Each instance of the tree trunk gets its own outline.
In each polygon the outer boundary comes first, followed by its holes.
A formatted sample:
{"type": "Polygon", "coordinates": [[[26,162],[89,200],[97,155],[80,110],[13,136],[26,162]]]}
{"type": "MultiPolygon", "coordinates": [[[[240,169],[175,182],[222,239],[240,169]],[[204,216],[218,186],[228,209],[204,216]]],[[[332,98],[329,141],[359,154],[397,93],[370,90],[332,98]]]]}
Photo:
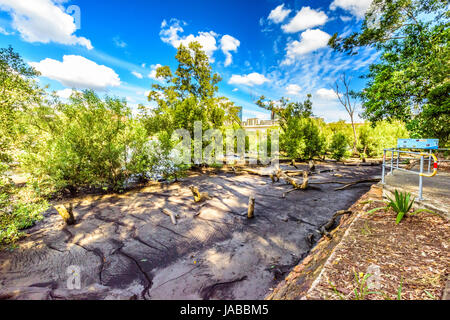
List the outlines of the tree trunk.
{"type": "Polygon", "coordinates": [[[352,127],[354,136],[353,149],[354,154],[358,154],[357,147],[357,137],[356,130],[354,122],[354,118],[353,114],[350,114],[351,122],[352,127]]]}

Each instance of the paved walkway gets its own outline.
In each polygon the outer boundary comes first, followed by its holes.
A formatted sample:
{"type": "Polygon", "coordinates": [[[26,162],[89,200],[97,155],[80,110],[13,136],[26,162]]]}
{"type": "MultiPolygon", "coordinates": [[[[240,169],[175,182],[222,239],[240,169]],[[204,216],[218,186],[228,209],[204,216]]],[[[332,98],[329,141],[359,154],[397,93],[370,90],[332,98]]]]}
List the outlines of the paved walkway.
{"type": "MultiPolygon", "coordinates": [[[[422,205],[426,207],[429,207],[433,210],[437,209],[444,214],[449,215],[450,203],[450,173],[441,171],[438,171],[437,175],[431,178],[427,177],[423,177],[423,201],[418,201],[417,205],[422,205]]],[[[394,170],[393,174],[388,174],[386,177],[386,182],[385,189],[389,191],[393,191],[396,189],[404,190],[413,193],[417,199],[419,188],[419,175],[404,171],[394,170]]]]}

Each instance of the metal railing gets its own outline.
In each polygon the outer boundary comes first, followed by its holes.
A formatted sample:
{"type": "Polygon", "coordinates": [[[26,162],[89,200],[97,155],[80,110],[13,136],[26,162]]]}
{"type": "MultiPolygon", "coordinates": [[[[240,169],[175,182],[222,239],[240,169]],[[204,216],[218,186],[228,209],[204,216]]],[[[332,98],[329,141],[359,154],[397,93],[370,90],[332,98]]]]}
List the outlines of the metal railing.
{"type": "MultiPolygon", "coordinates": [[[[430,149],[429,152],[422,152],[406,151],[393,148],[389,149],[384,149],[383,157],[382,172],[382,184],[385,184],[386,167],[390,169],[390,173],[393,174],[395,169],[396,170],[408,172],[419,175],[419,200],[423,200],[423,177],[434,177],[437,173],[437,168],[438,160],[436,156],[432,152],[430,149]],[[401,153],[412,154],[420,156],[420,172],[406,169],[399,167],[401,153]],[[424,173],[424,160],[426,156],[428,159],[428,174],[424,173]],[[390,165],[386,165],[386,156],[387,152],[391,152],[391,158],[390,165]],[[433,166],[433,172],[431,172],[431,159],[435,160],[434,161],[433,166]],[[395,168],[394,165],[394,154],[397,153],[395,168]]],[[[410,159],[418,159],[416,158],[407,158],[410,159]]]]}

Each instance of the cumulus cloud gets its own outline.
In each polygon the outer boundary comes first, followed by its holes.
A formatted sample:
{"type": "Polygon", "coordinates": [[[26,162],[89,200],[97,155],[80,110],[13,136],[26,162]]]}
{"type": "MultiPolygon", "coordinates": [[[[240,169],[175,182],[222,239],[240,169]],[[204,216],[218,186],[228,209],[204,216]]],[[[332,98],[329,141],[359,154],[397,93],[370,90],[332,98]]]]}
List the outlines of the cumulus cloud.
{"type": "Polygon", "coordinates": [[[166,20],[162,21],[160,35],[162,41],[171,45],[177,49],[181,44],[188,46],[192,42],[197,41],[202,45],[203,49],[210,59],[214,52],[218,49],[216,43],[216,36],[218,36],[215,32],[211,31],[207,32],[199,32],[197,36],[191,34],[187,36],[181,36],[178,34],[184,32],[182,25],[186,25],[185,23],[180,21],[176,19],[172,19],[169,24],[166,20]]]}
{"type": "Polygon", "coordinates": [[[281,4],[271,11],[268,17],[268,19],[275,23],[282,23],[292,10],[288,9],[284,9],[284,4],[281,4]]]}
{"type": "Polygon", "coordinates": [[[151,67],[151,71],[149,75],[149,79],[150,78],[154,80],[158,80],[157,76],[155,75],[157,74],[156,70],[160,67],[162,67],[162,65],[160,64],[156,64],[149,66],[151,67]]]}
{"type": "Polygon", "coordinates": [[[353,15],[360,19],[364,17],[366,12],[370,6],[372,2],[372,0],[335,0],[331,3],[330,8],[331,10],[335,10],[338,8],[340,8],[351,13],[353,15]]]}
{"type": "Polygon", "coordinates": [[[296,40],[289,42],[287,45],[286,51],[287,51],[285,59],[282,63],[282,65],[289,65],[295,62],[297,58],[313,51],[326,47],[331,36],[329,34],[318,29],[309,29],[301,33],[300,37],[300,41],[296,40]]]}
{"type": "Polygon", "coordinates": [[[92,61],[81,56],[73,55],[65,55],[62,62],[48,58],[39,62],[33,62],[29,64],[41,72],[42,76],[58,81],[62,84],[67,87],[82,89],[86,89],[104,90],[110,87],[115,87],[120,85],[120,79],[114,70],[103,65],[99,65],[92,61]]]}
{"type": "Polygon", "coordinates": [[[134,71],[131,72],[136,78],[141,79],[143,78],[143,75],[141,73],[134,71]]]}
{"type": "Polygon", "coordinates": [[[286,87],[286,92],[290,95],[296,95],[300,94],[301,90],[301,87],[295,84],[291,84],[286,87]]]}
{"type": "Polygon", "coordinates": [[[237,52],[237,50],[240,45],[240,41],[237,39],[229,35],[225,35],[221,38],[220,43],[221,49],[224,54],[225,54],[226,58],[225,62],[225,66],[229,66],[232,62],[232,56],[230,52],[237,52]]]}
{"type": "Polygon", "coordinates": [[[0,0],[0,10],[8,12],[12,18],[12,28],[18,31],[23,39],[28,42],[33,42],[48,43],[53,42],[68,45],[80,45],[85,47],[90,50],[94,47],[88,39],[74,35],[76,28],[75,22],[73,17],[65,12],[63,7],[60,5],[61,1],[43,0],[0,0]]]}
{"type": "Polygon", "coordinates": [[[257,85],[261,85],[270,81],[263,75],[255,72],[247,75],[232,75],[228,83],[231,84],[242,85],[253,86],[257,85]]]}
{"type": "Polygon", "coordinates": [[[323,11],[311,9],[308,5],[307,7],[303,7],[299,12],[297,12],[296,16],[290,20],[290,22],[282,26],[282,29],[287,33],[293,33],[297,32],[318,26],[324,25],[327,21],[328,17],[323,11]]]}
{"type": "Polygon", "coordinates": [[[336,100],[337,98],[336,93],[331,89],[321,88],[316,91],[317,98],[318,97],[324,100],[336,100]]]}
{"type": "Polygon", "coordinates": [[[66,88],[67,89],[60,90],[55,92],[57,96],[61,97],[59,98],[67,99],[72,95],[73,91],[74,90],[70,89],[66,88]]]}
{"type": "MultiPolygon", "coordinates": [[[[211,62],[214,62],[213,54],[218,48],[217,40],[220,35],[212,31],[204,32],[200,32],[196,35],[190,34],[186,36],[179,35],[184,32],[183,26],[187,26],[185,22],[175,19],[171,19],[169,23],[164,19],[161,25],[160,37],[162,41],[171,45],[175,48],[177,48],[182,44],[186,46],[195,41],[201,45],[211,62]]],[[[229,35],[224,35],[220,40],[220,49],[222,50],[226,57],[225,66],[232,64],[232,57],[231,52],[236,52],[240,44],[239,40],[229,35]]]]}

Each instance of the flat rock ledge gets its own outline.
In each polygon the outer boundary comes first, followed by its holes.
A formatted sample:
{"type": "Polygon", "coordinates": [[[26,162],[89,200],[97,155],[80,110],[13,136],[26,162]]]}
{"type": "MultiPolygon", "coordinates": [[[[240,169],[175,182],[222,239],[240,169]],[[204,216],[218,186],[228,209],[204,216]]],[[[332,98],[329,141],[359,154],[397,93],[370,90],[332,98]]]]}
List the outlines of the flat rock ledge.
{"type": "Polygon", "coordinates": [[[354,204],[348,209],[354,212],[350,215],[344,215],[340,220],[338,227],[331,232],[330,237],[324,236],[311,251],[309,255],[303,260],[301,264],[297,265],[291,272],[271,293],[266,296],[265,300],[304,300],[308,299],[308,293],[318,281],[324,267],[327,262],[330,258],[334,250],[346,233],[349,227],[367,206],[366,201],[373,198],[378,198],[382,196],[382,187],[378,184],[372,186],[370,190],[365,194],[354,204]]]}

